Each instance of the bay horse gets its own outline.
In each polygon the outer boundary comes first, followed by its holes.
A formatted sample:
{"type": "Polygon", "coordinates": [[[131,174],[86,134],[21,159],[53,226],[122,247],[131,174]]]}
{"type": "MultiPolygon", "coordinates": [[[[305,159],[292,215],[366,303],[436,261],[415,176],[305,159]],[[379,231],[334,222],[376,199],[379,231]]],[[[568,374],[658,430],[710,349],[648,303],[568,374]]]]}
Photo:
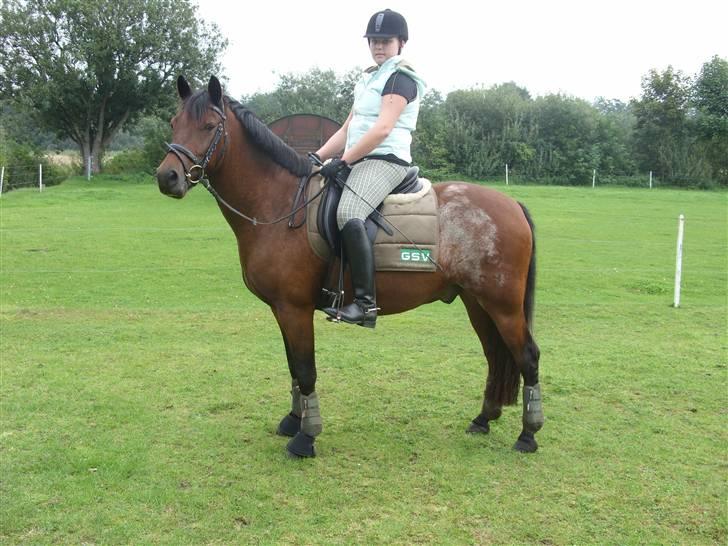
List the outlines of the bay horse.
{"type": "MultiPolygon", "coordinates": [[[[176,80],[181,106],[172,120],[173,142],[156,172],[160,192],[179,199],[200,181],[215,195],[222,213],[235,234],[244,283],[251,292],[270,307],[282,334],[291,380],[292,411],[281,420],[277,432],[291,438],[286,447],[290,457],[315,457],[314,442],[323,427],[317,394],[313,317],[329,266],[311,250],[305,229],[292,229],[287,222],[277,222],[290,216],[299,184],[312,170],[311,164],[270,131],[249,109],[224,94],[219,80],[211,76],[207,88],[194,93],[182,75],[176,80]]],[[[535,452],[538,446],[534,436],[544,422],[538,376],[539,350],[531,332],[536,270],[533,223],[525,206],[488,187],[461,182],[434,183],[437,198],[440,230],[438,268],[433,272],[377,272],[376,277],[376,296],[381,315],[398,313],[439,300],[449,303],[459,296],[482,346],[489,367],[481,412],[470,422],[467,433],[489,433],[489,422],[500,417],[503,406],[514,404],[518,398],[521,375],[523,379],[522,430],[513,448],[521,452],[535,452]]]]}

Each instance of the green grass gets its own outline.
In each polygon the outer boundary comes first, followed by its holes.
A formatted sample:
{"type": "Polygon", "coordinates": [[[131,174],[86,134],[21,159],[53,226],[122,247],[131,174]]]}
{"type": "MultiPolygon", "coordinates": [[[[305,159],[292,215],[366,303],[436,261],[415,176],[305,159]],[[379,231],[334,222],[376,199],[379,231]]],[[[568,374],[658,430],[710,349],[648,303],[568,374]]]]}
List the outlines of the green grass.
{"type": "Polygon", "coordinates": [[[507,408],[489,436],[473,437],[463,431],[479,410],[485,374],[482,354],[460,303],[431,305],[403,315],[382,318],[376,331],[333,325],[316,315],[317,357],[324,426],[316,459],[298,462],[284,458],[284,440],[273,433],[289,406],[289,377],[278,330],[268,308],[248,293],[241,283],[234,238],[209,195],[198,189],[181,202],[162,197],[151,182],[99,177],[89,183],[79,178],[42,192],[18,190],[0,198],[0,540],[5,544],[247,544],[251,543],[476,544],[726,544],[728,524],[726,404],[728,247],[727,193],[607,188],[500,187],[527,204],[537,225],[539,264],[535,336],[542,350],[541,373],[546,419],[537,454],[525,456],[510,450],[520,430],[520,407],[507,408]],[[678,214],[686,215],[682,308],[671,308],[677,222],[678,214]]]}

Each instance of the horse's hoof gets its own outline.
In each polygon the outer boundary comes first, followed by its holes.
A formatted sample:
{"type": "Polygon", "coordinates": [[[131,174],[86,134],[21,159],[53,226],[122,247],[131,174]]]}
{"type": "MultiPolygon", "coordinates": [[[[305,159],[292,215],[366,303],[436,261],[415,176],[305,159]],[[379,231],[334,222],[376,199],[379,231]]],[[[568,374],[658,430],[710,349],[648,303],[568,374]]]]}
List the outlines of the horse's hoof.
{"type": "Polygon", "coordinates": [[[537,451],[538,445],[533,434],[532,433],[522,432],[513,447],[517,451],[524,453],[533,453],[537,451]]]}
{"type": "Polygon", "coordinates": [[[276,433],[281,436],[289,437],[293,437],[300,431],[301,423],[301,418],[292,413],[290,413],[284,417],[279,424],[276,433]]]}
{"type": "Polygon", "coordinates": [[[301,458],[311,458],[316,456],[314,446],[315,438],[299,431],[287,444],[287,452],[290,458],[300,459],[301,458]]]}
{"type": "Polygon", "coordinates": [[[490,431],[490,429],[488,421],[480,422],[473,420],[470,424],[466,432],[470,434],[488,434],[490,431]]]}

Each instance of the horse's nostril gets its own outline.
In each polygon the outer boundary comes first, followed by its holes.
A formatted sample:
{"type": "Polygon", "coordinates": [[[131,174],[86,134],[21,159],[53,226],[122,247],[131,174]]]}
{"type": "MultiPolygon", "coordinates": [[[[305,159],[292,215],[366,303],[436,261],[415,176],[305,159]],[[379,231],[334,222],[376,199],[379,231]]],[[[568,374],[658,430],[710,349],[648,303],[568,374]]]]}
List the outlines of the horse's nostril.
{"type": "Polygon", "coordinates": [[[166,170],[158,170],[156,173],[156,177],[159,183],[167,185],[168,184],[172,184],[176,182],[178,178],[177,172],[173,169],[166,170]]]}

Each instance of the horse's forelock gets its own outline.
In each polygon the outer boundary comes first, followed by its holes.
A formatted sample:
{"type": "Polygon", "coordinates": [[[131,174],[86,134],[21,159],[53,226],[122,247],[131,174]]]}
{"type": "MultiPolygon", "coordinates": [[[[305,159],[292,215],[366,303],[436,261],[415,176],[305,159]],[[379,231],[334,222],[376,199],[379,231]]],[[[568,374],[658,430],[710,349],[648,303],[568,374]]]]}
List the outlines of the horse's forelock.
{"type": "Polygon", "coordinates": [[[188,112],[198,121],[200,121],[207,111],[210,104],[210,98],[208,92],[205,90],[199,90],[184,101],[183,106],[184,110],[188,112]]]}

